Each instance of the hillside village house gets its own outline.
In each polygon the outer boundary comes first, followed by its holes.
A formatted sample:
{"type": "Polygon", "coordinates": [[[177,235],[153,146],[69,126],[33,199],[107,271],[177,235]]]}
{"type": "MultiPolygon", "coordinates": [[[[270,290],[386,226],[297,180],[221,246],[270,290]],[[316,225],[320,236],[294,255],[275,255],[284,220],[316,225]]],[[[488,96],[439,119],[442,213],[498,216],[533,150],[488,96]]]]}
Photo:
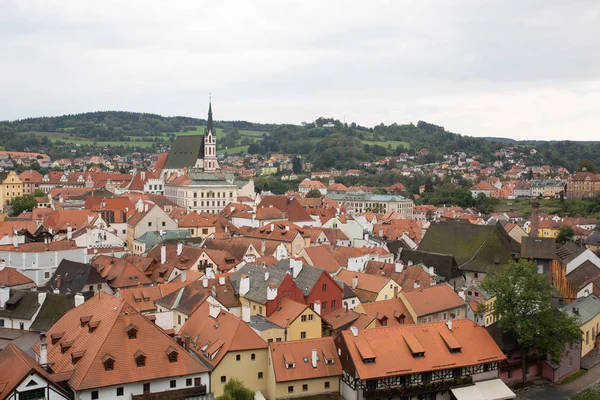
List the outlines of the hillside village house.
{"type": "Polygon", "coordinates": [[[0,172],[0,208],[4,209],[5,206],[11,203],[14,198],[23,196],[23,183],[18,176],[15,171],[0,172]]]}
{"type": "Polygon", "coordinates": [[[576,319],[582,332],[581,357],[583,358],[596,348],[597,339],[600,334],[600,298],[594,294],[587,295],[589,296],[579,298],[571,303],[561,308],[560,310],[576,319]]]}
{"type": "Polygon", "coordinates": [[[449,285],[445,284],[441,284],[419,290],[415,290],[406,292],[400,292],[400,297],[405,305],[413,320],[417,323],[421,323],[445,321],[449,318],[458,319],[467,317],[467,306],[465,300],[455,293],[449,285]]]}
{"type": "Polygon", "coordinates": [[[338,202],[341,206],[345,206],[349,214],[356,214],[368,211],[379,212],[389,212],[394,211],[398,213],[404,218],[411,219],[413,214],[414,201],[399,195],[386,195],[367,193],[351,193],[328,193],[326,196],[338,202]]]}
{"type": "Polygon", "coordinates": [[[136,211],[127,222],[127,245],[131,250],[133,247],[133,241],[147,232],[153,231],[170,230],[174,230],[178,228],[177,223],[160,207],[152,203],[144,202],[144,203],[136,205],[136,211]]]}
{"type": "Polygon", "coordinates": [[[498,377],[498,365],[506,357],[484,328],[466,319],[428,324],[408,325],[361,330],[354,327],[342,332],[335,340],[339,352],[343,370],[341,385],[341,395],[347,399],[356,399],[414,397],[444,399],[512,399],[516,397],[498,377]],[[401,370],[397,360],[403,360],[401,370]]]}
{"type": "Polygon", "coordinates": [[[599,196],[600,194],[600,177],[598,174],[594,174],[588,171],[580,171],[582,172],[577,172],[569,176],[567,180],[567,198],[583,198],[599,196]]]}

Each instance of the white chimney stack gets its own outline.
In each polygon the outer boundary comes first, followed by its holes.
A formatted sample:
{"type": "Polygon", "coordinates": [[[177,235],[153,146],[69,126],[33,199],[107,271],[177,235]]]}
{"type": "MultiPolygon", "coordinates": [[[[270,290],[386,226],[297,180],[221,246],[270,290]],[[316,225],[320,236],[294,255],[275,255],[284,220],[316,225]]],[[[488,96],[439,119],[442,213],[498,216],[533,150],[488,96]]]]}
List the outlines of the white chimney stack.
{"type": "Polygon", "coordinates": [[[429,267],[428,270],[429,270],[429,274],[430,276],[434,276],[435,274],[435,268],[433,267],[429,267]]]}
{"type": "Polygon", "coordinates": [[[274,231],[274,224],[270,224],[270,231],[274,231]]]}
{"type": "Polygon", "coordinates": [[[292,276],[295,280],[297,278],[300,273],[302,269],[302,261],[293,259],[290,259],[290,267],[292,270],[292,276]]]}
{"type": "Polygon", "coordinates": [[[267,301],[275,300],[277,296],[278,292],[277,286],[273,285],[269,285],[267,289],[267,301]]]}
{"type": "Polygon", "coordinates": [[[206,278],[211,279],[215,279],[216,276],[215,275],[212,267],[206,267],[205,272],[205,274],[206,278]]]}
{"type": "Polygon", "coordinates": [[[0,308],[4,308],[6,304],[10,297],[10,288],[6,286],[2,286],[1,288],[0,286],[0,308]]]}
{"type": "Polygon", "coordinates": [[[465,291],[463,289],[459,289],[457,293],[459,297],[465,301],[466,301],[465,291]]]}
{"type": "Polygon", "coordinates": [[[40,336],[40,349],[39,360],[39,364],[44,367],[47,365],[47,348],[46,333],[41,331],[40,336]]]}
{"type": "Polygon", "coordinates": [[[77,307],[83,304],[85,300],[84,296],[80,293],[76,293],[76,294],[74,297],[74,303],[75,307],[77,307]]]}
{"type": "Polygon", "coordinates": [[[321,302],[319,300],[315,300],[313,307],[313,310],[316,314],[321,315],[321,302]]]}
{"type": "Polygon", "coordinates": [[[242,274],[240,279],[239,288],[239,296],[243,296],[249,292],[250,288],[250,281],[249,277],[245,274],[242,274]]]}
{"type": "Polygon", "coordinates": [[[315,368],[317,367],[317,351],[316,349],[312,349],[312,358],[311,356],[312,367],[315,368]]]}
{"type": "Polygon", "coordinates": [[[399,261],[395,263],[395,272],[398,273],[402,273],[404,268],[404,264],[400,261],[399,261]]]}
{"type": "Polygon", "coordinates": [[[205,276],[202,280],[202,284],[204,288],[208,288],[208,280],[205,276]]]}
{"type": "Polygon", "coordinates": [[[43,305],[45,300],[46,300],[47,293],[42,291],[43,292],[38,292],[38,302],[41,307],[43,305]]]}
{"type": "Polygon", "coordinates": [[[359,333],[358,330],[359,329],[355,326],[351,326],[350,329],[350,330],[355,338],[356,337],[357,337],[359,333]]]}
{"type": "Polygon", "coordinates": [[[164,244],[162,244],[161,249],[161,264],[165,264],[167,261],[166,249],[166,245],[164,244]]]}
{"type": "Polygon", "coordinates": [[[451,313],[448,320],[446,323],[447,326],[450,331],[452,331],[453,327],[453,316],[451,313]]]}
{"type": "Polygon", "coordinates": [[[219,285],[221,285],[221,286],[225,285],[225,279],[227,279],[223,276],[220,276],[219,279],[219,285]]]}
{"type": "Polygon", "coordinates": [[[251,313],[249,304],[245,304],[242,308],[242,320],[247,323],[250,323],[251,319],[251,313]]]}
{"type": "Polygon", "coordinates": [[[187,270],[182,270],[181,273],[181,282],[186,282],[187,280],[187,270]]]}
{"type": "Polygon", "coordinates": [[[69,224],[67,227],[67,240],[72,240],[72,228],[69,224]]]}
{"type": "Polygon", "coordinates": [[[413,287],[415,289],[416,289],[420,287],[420,281],[416,280],[415,282],[414,280],[413,287]]]}
{"type": "Polygon", "coordinates": [[[268,281],[269,277],[269,272],[267,272],[269,271],[265,272],[264,277],[265,282],[268,281]]]}
{"type": "Polygon", "coordinates": [[[178,242],[177,245],[177,256],[181,256],[181,255],[183,251],[183,242],[178,242]]]}
{"type": "Polygon", "coordinates": [[[14,228],[13,231],[12,242],[13,240],[13,246],[16,248],[18,248],[19,244],[19,237],[18,237],[16,228],[14,228]]]}
{"type": "Polygon", "coordinates": [[[352,288],[353,290],[357,288],[358,284],[358,277],[356,274],[352,279],[352,288]]]}
{"type": "Polygon", "coordinates": [[[148,210],[148,203],[144,203],[144,212],[147,212],[148,210]]]}
{"type": "Polygon", "coordinates": [[[220,308],[218,305],[211,303],[210,302],[209,309],[210,317],[214,319],[216,319],[217,318],[219,314],[221,309],[220,308]]]}

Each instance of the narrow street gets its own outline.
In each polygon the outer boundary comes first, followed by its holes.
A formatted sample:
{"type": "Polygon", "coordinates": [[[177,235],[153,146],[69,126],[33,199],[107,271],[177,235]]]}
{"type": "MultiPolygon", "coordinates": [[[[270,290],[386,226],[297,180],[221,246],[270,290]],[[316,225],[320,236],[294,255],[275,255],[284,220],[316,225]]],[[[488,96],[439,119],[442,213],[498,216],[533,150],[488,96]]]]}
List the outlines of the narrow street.
{"type": "Polygon", "coordinates": [[[533,387],[525,389],[517,393],[517,399],[526,400],[562,400],[567,399],[579,392],[596,383],[600,382],[600,364],[592,368],[584,375],[572,382],[562,385],[555,385],[553,384],[533,387]]]}

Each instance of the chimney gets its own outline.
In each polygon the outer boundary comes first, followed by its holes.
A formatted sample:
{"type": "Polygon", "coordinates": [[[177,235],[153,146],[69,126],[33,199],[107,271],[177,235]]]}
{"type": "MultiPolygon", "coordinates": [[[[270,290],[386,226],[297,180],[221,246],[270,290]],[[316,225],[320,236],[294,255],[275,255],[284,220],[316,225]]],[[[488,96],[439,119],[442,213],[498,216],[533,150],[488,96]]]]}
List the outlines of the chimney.
{"type": "Polygon", "coordinates": [[[380,228],[379,231],[379,237],[382,238],[383,238],[384,234],[384,232],[383,228],[380,228]]]}
{"type": "Polygon", "coordinates": [[[10,288],[4,285],[1,287],[0,288],[0,308],[4,308],[6,304],[10,297],[10,288]]]}
{"type": "Polygon", "coordinates": [[[457,293],[459,297],[465,301],[466,301],[465,292],[463,289],[459,289],[457,293]]]}
{"type": "Polygon", "coordinates": [[[402,273],[404,268],[404,265],[402,261],[399,261],[395,263],[395,272],[398,273],[402,273]]]}
{"type": "Polygon", "coordinates": [[[313,304],[313,310],[316,314],[321,315],[321,302],[319,300],[315,300],[315,302],[313,304]]]}
{"type": "Polygon", "coordinates": [[[292,276],[295,280],[297,278],[302,269],[302,261],[293,259],[291,259],[289,260],[290,264],[290,269],[292,269],[292,276]]]}
{"type": "Polygon", "coordinates": [[[147,212],[148,210],[148,203],[144,203],[144,212],[147,212]]]}
{"type": "Polygon", "coordinates": [[[428,270],[430,276],[434,276],[435,274],[435,268],[433,267],[429,267],[428,270]]]}
{"type": "Polygon", "coordinates": [[[85,300],[84,296],[80,293],[76,293],[76,294],[74,297],[74,303],[75,307],[77,307],[83,304],[85,300]]]}
{"type": "Polygon", "coordinates": [[[220,276],[219,279],[219,285],[221,285],[221,286],[225,285],[225,279],[227,279],[223,276],[220,276]]]}
{"type": "Polygon", "coordinates": [[[537,201],[533,201],[531,205],[532,207],[531,221],[530,230],[530,234],[529,236],[533,238],[538,237],[539,222],[539,218],[538,214],[539,210],[539,202],[537,201]]]}
{"type": "Polygon", "coordinates": [[[136,204],[136,211],[139,212],[143,212],[144,207],[144,203],[140,198],[136,204]]]}
{"type": "Polygon", "coordinates": [[[187,280],[187,269],[186,271],[185,269],[181,271],[181,282],[186,282],[187,280]]]}
{"type": "Polygon", "coordinates": [[[161,249],[161,264],[165,264],[167,261],[166,249],[166,245],[164,244],[162,244],[161,249]]]}
{"type": "Polygon", "coordinates": [[[358,277],[356,274],[352,279],[352,288],[353,290],[357,288],[358,284],[358,277]]]}
{"type": "Polygon", "coordinates": [[[420,287],[420,282],[419,280],[415,280],[413,284],[413,288],[416,289],[420,287]]]}
{"type": "Polygon", "coordinates": [[[206,267],[205,272],[205,276],[209,279],[215,279],[215,275],[212,267],[206,267]]]}
{"type": "Polygon", "coordinates": [[[231,206],[230,208],[230,212],[234,212],[235,210],[235,206],[231,206]]]}
{"type": "Polygon", "coordinates": [[[268,285],[267,290],[267,301],[275,300],[277,296],[278,292],[277,286],[273,285],[268,285]]]}
{"type": "Polygon", "coordinates": [[[261,256],[265,256],[266,250],[266,242],[265,240],[261,240],[261,245],[260,254],[261,256]]]}
{"type": "Polygon", "coordinates": [[[290,228],[287,224],[285,227],[286,232],[287,231],[291,230],[290,229],[290,228]]]}
{"type": "Polygon", "coordinates": [[[202,285],[204,288],[208,288],[208,280],[205,276],[202,280],[202,285]]]}
{"type": "Polygon", "coordinates": [[[413,261],[411,260],[408,261],[408,266],[412,266],[413,265],[413,261]]]}
{"type": "Polygon", "coordinates": [[[355,326],[351,326],[350,329],[350,330],[355,338],[356,337],[357,337],[359,333],[358,330],[359,329],[355,326]]]}
{"type": "Polygon", "coordinates": [[[47,347],[46,334],[44,331],[40,333],[40,345],[39,364],[44,368],[47,364],[47,347]]]}
{"type": "Polygon", "coordinates": [[[270,231],[274,231],[274,224],[270,224],[270,231]]]}
{"type": "Polygon", "coordinates": [[[244,304],[242,308],[242,320],[247,323],[250,323],[251,319],[251,313],[249,304],[244,304]]]}
{"type": "Polygon", "coordinates": [[[312,349],[312,358],[311,356],[312,367],[315,368],[317,367],[317,351],[316,349],[312,349]]]}
{"type": "Polygon", "coordinates": [[[267,272],[269,271],[265,272],[264,276],[264,280],[267,281],[268,281],[269,277],[269,272],[267,272]]]}
{"type": "Polygon", "coordinates": [[[38,292],[38,302],[41,307],[43,305],[45,300],[46,300],[47,293],[42,291],[43,292],[38,292]]]}
{"type": "Polygon", "coordinates": [[[430,276],[430,286],[436,285],[437,284],[437,280],[435,276],[430,276]]]}
{"type": "Polygon", "coordinates": [[[218,316],[220,312],[220,307],[216,304],[211,303],[209,306],[209,313],[211,318],[216,319],[218,316]]]}
{"type": "Polygon", "coordinates": [[[60,294],[60,290],[57,288],[56,288],[53,290],[53,294],[60,294]]]}
{"type": "Polygon", "coordinates": [[[141,177],[141,180],[145,180],[145,171],[141,171],[140,173],[141,177]]]}
{"type": "Polygon", "coordinates": [[[67,240],[72,240],[72,226],[71,228],[70,224],[67,224],[67,240]]]}
{"type": "Polygon", "coordinates": [[[573,307],[572,310],[574,314],[579,316],[579,308],[577,307],[573,307]]]}
{"type": "Polygon", "coordinates": [[[178,242],[177,245],[177,256],[180,256],[182,254],[183,250],[183,242],[178,242]]]}
{"type": "Polygon", "coordinates": [[[249,277],[245,274],[242,274],[240,279],[239,286],[239,295],[241,296],[245,296],[243,295],[247,294],[250,289],[250,281],[249,277]]]}
{"type": "Polygon", "coordinates": [[[450,331],[454,330],[453,329],[453,319],[454,315],[452,314],[450,314],[448,321],[446,323],[447,326],[450,331]]]}
{"type": "Polygon", "coordinates": [[[13,242],[13,246],[16,248],[18,248],[19,244],[19,238],[17,234],[17,229],[15,228],[13,228],[13,234],[12,238],[13,242]]]}

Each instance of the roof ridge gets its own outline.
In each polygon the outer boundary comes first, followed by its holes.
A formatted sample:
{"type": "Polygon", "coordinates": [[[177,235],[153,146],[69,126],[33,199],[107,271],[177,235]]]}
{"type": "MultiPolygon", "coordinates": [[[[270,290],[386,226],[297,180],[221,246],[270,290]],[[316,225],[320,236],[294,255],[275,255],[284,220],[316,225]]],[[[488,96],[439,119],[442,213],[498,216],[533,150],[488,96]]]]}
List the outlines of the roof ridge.
{"type": "Polygon", "coordinates": [[[478,254],[481,249],[485,244],[491,235],[496,231],[497,227],[497,224],[496,227],[495,225],[493,230],[492,228],[486,237],[482,242],[475,252],[473,254],[470,259],[469,259],[460,265],[459,264],[459,268],[460,268],[473,260],[478,254]]]}

